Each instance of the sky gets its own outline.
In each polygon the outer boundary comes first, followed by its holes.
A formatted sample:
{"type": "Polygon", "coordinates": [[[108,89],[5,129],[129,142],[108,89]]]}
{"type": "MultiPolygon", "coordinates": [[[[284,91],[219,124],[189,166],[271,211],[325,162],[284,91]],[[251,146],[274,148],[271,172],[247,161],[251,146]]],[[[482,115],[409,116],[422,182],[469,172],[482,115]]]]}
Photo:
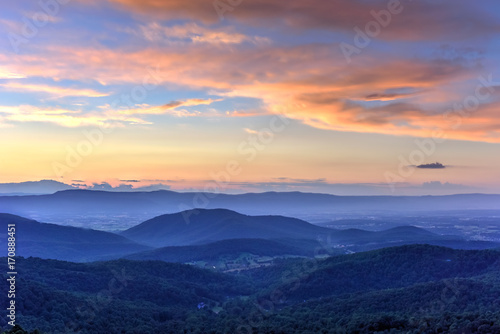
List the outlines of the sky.
{"type": "Polygon", "coordinates": [[[490,0],[475,2],[463,0],[287,0],[140,0],[25,0],[3,3],[0,24],[0,184],[53,179],[76,187],[100,189],[154,187],[183,191],[203,190],[230,193],[273,191],[298,191],[353,195],[434,195],[475,192],[500,193],[500,3],[490,0]],[[446,168],[418,168],[436,162],[443,164],[446,168]]]}

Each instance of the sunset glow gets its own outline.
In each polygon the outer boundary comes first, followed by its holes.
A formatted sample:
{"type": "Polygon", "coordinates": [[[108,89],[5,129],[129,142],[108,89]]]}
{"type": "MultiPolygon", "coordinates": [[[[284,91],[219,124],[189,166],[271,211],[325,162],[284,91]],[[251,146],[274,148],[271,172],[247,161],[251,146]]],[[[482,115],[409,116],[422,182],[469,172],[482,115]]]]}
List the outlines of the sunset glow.
{"type": "Polygon", "coordinates": [[[84,188],[97,184],[144,186],[161,184],[172,190],[213,190],[225,192],[299,191],[341,194],[406,194],[500,193],[500,16],[500,5],[492,0],[477,2],[466,1],[256,0],[233,1],[238,5],[201,0],[122,0],[90,1],[44,0],[6,2],[0,15],[0,156],[0,184],[51,179],[84,188]],[[439,161],[446,169],[420,169],[415,166],[439,161]]]}

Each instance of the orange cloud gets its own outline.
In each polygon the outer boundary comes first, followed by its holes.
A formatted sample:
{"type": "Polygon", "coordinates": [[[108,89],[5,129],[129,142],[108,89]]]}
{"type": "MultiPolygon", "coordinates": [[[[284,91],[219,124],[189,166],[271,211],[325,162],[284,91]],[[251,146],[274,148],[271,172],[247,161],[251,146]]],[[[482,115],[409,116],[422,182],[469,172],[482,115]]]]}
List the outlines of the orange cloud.
{"type": "MultiPolygon", "coordinates": [[[[230,52],[216,48],[210,48],[199,45],[186,48],[165,48],[134,51],[56,47],[47,47],[43,57],[20,55],[15,58],[3,58],[10,68],[21,69],[26,75],[79,80],[83,82],[94,80],[104,83],[139,84],[148,76],[154,75],[160,84],[208,90],[213,95],[229,97],[246,97],[260,100],[268,113],[281,113],[315,127],[334,130],[378,133],[396,135],[428,136],[435,128],[447,129],[448,138],[458,139],[500,142],[496,132],[489,126],[498,122],[499,116],[481,109],[476,113],[471,114],[460,128],[449,127],[442,115],[444,107],[436,107],[436,101],[446,101],[450,106],[466,97],[447,91],[450,85],[469,82],[478,77],[480,69],[452,60],[439,60],[406,59],[361,55],[356,66],[347,66],[342,56],[327,45],[306,45],[290,47],[267,46],[250,49],[235,49],[230,52]]],[[[176,109],[186,105],[209,104],[214,100],[188,100],[157,107],[146,106],[127,111],[115,111],[122,115],[159,114],[170,113],[179,116],[191,116],[193,112],[176,109]]],[[[242,110],[237,112],[228,112],[226,116],[252,116],[259,113],[242,110]]],[[[474,94],[474,86],[469,88],[474,94]]]]}

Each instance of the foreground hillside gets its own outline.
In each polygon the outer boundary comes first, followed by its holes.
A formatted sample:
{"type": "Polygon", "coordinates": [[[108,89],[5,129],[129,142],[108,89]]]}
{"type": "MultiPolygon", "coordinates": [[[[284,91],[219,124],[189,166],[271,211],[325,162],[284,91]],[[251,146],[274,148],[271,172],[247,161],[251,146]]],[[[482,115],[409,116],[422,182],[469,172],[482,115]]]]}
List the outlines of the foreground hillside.
{"type": "Polygon", "coordinates": [[[500,328],[498,305],[500,301],[500,252],[491,250],[477,251],[456,250],[426,245],[413,245],[385,249],[350,255],[337,256],[322,260],[306,259],[280,260],[275,266],[235,274],[221,274],[184,265],[152,261],[137,262],[128,260],[83,264],[37,259],[19,259],[18,268],[21,273],[17,298],[19,316],[18,323],[27,330],[39,329],[48,333],[281,333],[465,333],[498,333],[500,328]]]}

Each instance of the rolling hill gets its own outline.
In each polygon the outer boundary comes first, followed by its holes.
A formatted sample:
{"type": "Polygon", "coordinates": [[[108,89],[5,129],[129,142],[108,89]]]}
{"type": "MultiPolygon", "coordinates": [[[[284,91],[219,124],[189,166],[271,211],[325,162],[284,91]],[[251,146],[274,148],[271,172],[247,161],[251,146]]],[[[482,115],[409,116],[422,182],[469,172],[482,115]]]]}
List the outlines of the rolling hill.
{"type": "Polygon", "coordinates": [[[316,239],[321,235],[325,235],[332,231],[331,229],[319,227],[298,219],[279,216],[249,216],[225,209],[197,209],[159,216],[129,229],[120,234],[139,243],[156,247],[204,244],[227,239],[282,239],[286,238],[293,239],[316,239]]]}
{"type": "MultiPolygon", "coordinates": [[[[121,236],[112,233],[59,225],[42,223],[17,216],[8,214],[0,214],[0,228],[7,233],[7,224],[15,224],[16,232],[16,251],[17,255],[26,257],[30,256],[51,259],[55,259],[79,262],[85,262],[106,259],[118,258],[127,254],[144,251],[150,248],[140,245],[121,236]]],[[[5,241],[7,236],[4,232],[0,237],[5,241]]]]}

